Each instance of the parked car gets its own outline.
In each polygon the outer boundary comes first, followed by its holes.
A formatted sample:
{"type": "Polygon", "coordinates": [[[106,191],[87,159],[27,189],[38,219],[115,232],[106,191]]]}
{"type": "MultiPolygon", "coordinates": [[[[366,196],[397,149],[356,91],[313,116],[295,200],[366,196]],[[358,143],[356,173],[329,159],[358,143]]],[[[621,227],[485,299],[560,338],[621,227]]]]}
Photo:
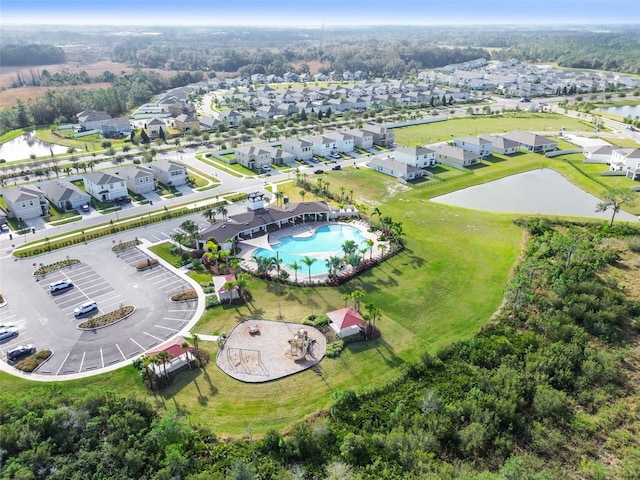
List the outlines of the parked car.
{"type": "Polygon", "coordinates": [[[74,316],[76,317],[80,317],[82,316],[98,310],[98,307],[96,302],[92,301],[87,301],[89,302],[84,303],[76,308],[74,311],[74,316]]]}
{"type": "Polygon", "coordinates": [[[270,171],[270,166],[266,165],[262,165],[261,168],[261,170],[266,172],[269,171],[270,171]]]}
{"type": "Polygon", "coordinates": [[[19,333],[17,327],[13,326],[3,326],[0,330],[0,341],[2,341],[16,337],[19,333]]]}
{"type": "Polygon", "coordinates": [[[71,281],[62,280],[50,284],[50,292],[53,294],[58,293],[62,291],[65,291],[73,287],[74,285],[71,281]]]}
{"type": "Polygon", "coordinates": [[[321,174],[325,173],[324,170],[320,169],[318,169],[313,172],[316,174],[321,174]]]}
{"type": "Polygon", "coordinates": [[[20,358],[28,356],[36,353],[36,348],[31,343],[27,345],[22,345],[8,351],[7,354],[7,360],[14,362],[20,359],[20,358]]]}
{"type": "Polygon", "coordinates": [[[90,210],[90,206],[87,204],[83,205],[82,204],[82,208],[81,206],[83,212],[89,212],[90,210]]]}
{"type": "Polygon", "coordinates": [[[334,165],[332,168],[332,170],[341,170],[341,166],[339,165],[334,165]]]}

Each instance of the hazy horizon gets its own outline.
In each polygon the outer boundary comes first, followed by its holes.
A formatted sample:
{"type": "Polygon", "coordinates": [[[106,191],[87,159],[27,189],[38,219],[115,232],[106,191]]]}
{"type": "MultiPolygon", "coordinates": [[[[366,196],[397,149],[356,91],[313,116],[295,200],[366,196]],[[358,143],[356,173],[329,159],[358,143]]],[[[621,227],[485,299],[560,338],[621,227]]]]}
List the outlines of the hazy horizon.
{"type": "Polygon", "coordinates": [[[103,4],[81,0],[56,1],[52,0],[1,0],[0,11],[3,25],[150,26],[256,26],[316,28],[337,26],[464,25],[634,25],[640,23],[640,2],[633,0],[611,0],[605,3],[600,0],[540,0],[534,1],[480,0],[459,0],[455,2],[431,2],[427,0],[401,0],[392,2],[380,0],[247,0],[240,2],[223,2],[212,0],[185,0],[179,3],[166,0],[111,0],[103,4]]]}

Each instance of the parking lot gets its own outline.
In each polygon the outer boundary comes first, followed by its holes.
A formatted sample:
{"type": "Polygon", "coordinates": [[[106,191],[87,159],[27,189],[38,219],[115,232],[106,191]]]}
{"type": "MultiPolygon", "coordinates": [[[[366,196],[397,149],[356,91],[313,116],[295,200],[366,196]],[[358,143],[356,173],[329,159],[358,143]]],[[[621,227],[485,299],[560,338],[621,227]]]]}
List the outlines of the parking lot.
{"type": "Polygon", "coordinates": [[[43,277],[33,277],[33,260],[18,260],[2,263],[2,290],[9,303],[0,310],[0,324],[12,324],[19,328],[19,336],[0,344],[0,358],[6,363],[6,352],[19,345],[34,344],[38,350],[48,349],[54,351],[52,356],[36,373],[47,376],[62,376],[74,374],[86,374],[110,367],[114,368],[175,336],[187,326],[196,313],[197,301],[174,303],[169,300],[172,294],[193,288],[186,278],[161,264],[139,273],[134,266],[150,257],[140,248],[132,248],[118,254],[111,251],[112,240],[105,239],[69,249],[63,253],[55,252],[39,258],[37,263],[49,264],[67,257],[80,259],[81,263],[50,273],[43,277]],[[126,319],[106,327],[92,330],[80,330],[77,325],[90,316],[111,312],[125,305],[133,305],[137,310],[126,319]],[[96,301],[99,310],[80,318],[74,317],[74,309],[87,301],[96,301]],[[52,294],[48,285],[61,280],[73,282],[73,287],[52,294]]]}

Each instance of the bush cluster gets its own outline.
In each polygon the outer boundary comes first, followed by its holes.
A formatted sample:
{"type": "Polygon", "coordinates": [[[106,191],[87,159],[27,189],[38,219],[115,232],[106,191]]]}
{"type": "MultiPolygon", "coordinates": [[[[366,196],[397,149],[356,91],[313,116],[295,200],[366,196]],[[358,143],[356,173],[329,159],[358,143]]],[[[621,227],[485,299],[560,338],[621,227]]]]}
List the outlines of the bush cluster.
{"type": "Polygon", "coordinates": [[[158,264],[159,264],[159,260],[158,260],[154,258],[147,258],[147,259],[141,262],[140,262],[136,265],[136,269],[140,271],[140,270],[144,270],[148,268],[150,268],[158,264]]]}
{"type": "Polygon", "coordinates": [[[42,275],[67,267],[80,263],[80,260],[76,259],[64,259],[66,260],[59,261],[52,264],[45,265],[41,265],[40,267],[35,270],[34,275],[42,275]]]}
{"type": "Polygon", "coordinates": [[[16,369],[29,373],[33,372],[37,368],[43,363],[54,353],[50,350],[41,350],[35,354],[28,357],[22,360],[15,365],[16,369]]]}
{"type": "Polygon", "coordinates": [[[194,300],[198,298],[198,294],[195,290],[191,289],[186,291],[177,293],[172,295],[170,298],[171,301],[176,302],[194,300]]]}
{"type": "Polygon", "coordinates": [[[135,306],[122,306],[116,310],[90,319],[79,324],[77,328],[84,329],[92,329],[106,326],[117,322],[132,314],[135,310],[135,306]]]}

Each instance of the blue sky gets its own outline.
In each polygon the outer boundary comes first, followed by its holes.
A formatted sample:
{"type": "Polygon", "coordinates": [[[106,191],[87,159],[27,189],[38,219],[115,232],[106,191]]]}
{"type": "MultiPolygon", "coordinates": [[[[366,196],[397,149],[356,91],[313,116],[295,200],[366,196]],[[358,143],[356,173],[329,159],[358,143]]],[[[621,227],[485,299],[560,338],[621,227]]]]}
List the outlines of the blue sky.
{"type": "Polygon", "coordinates": [[[357,25],[406,24],[411,25],[454,24],[593,24],[640,23],[640,0],[388,0],[102,0],[0,0],[0,18],[3,24],[132,25],[285,25],[307,27],[357,25]]]}

